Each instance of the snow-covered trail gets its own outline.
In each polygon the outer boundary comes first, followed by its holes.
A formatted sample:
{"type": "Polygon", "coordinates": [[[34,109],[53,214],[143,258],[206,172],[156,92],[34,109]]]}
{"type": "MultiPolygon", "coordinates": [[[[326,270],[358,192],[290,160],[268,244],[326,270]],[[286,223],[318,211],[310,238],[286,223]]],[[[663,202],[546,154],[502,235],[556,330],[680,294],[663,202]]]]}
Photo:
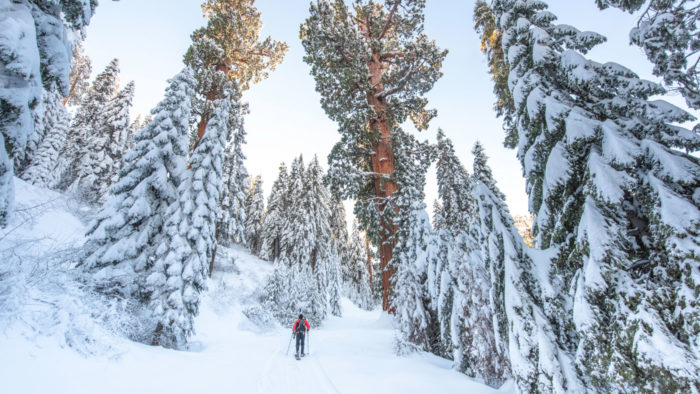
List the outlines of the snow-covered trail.
{"type": "MultiPolygon", "coordinates": [[[[279,328],[263,333],[249,322],[236,302],[226,305],[216,301],[220,293],[213,292],[205,298],[190,351],[176,351],[126,342],[118,346],[119,352],[88,357],[80,356],[71,349],[61,348],[50,340],[29,342],[21,336],[0,337],[0,392],[11,394],[32,393],[127,393],[131,394],[176,393],[257,393],[261,394],[368,393],[509,393],[514,390],[510,384],[498,391],[474,381],[450,368],[450,362],[426,353],[415,354],[408,357],[396,357],[392,350],[393,331],[390,320],[379,311],[366,312],[358,309],[347,300],[343,301],[344,314],[342,318],[330,317],[321,328],[313,327],[309,334],[309,355],[298,361],[293,358],[294,342],[290,347],[289,354],[285,354],[291,335],[291,328],[279,328]]],[[[252,279],[266,270],[258,268],[239,276],[240,282],[232,288],[246,298],[246,287],[253,287],[252,279]]],[[[256,263],[237,264],[252,269],[256,263]]]]}
{"type": "MultiPolygon", "coordinates": [[[[236,374],[237,386],[251,393],[425,393],[433,392],[446,393],[482,393],[513,392],[512,386],[507,385],[499,391],[477,382],[451,369],[451,362],[427,353],[416,354],[406,357],[397,357],[393,352],[394,329],[390,318],[379,310],[369,312],[361,310],[345,298],[342,303],[343,317],[329,317],[321,327],[312,327],[307,338],[307,356],[298,361],[294,359],[295,345],[291,339],[291,326],[264,333],[246,330],[250,324],[242,314],[233,311],[218,315],[210,308],[201,315],[199,321],[202,334],[194,338],[205,343],[215,342],[230,349],[231,355],[246,349],[246,368],[241,369],[242,374],[236,374]],[[221,331],[222,327],[239,327],[221,331]],[[216,319],[229,320],[216,323],[216,319]]],[[[235,259],[238,271],[236,287],[241,303],[250,298],[261,278],[269,272],[269,264],[250,256],[244,249],[232,249],[227,252],[235,259]]],[[[214,301],[213,296],[206,303],[214,301]]]]}

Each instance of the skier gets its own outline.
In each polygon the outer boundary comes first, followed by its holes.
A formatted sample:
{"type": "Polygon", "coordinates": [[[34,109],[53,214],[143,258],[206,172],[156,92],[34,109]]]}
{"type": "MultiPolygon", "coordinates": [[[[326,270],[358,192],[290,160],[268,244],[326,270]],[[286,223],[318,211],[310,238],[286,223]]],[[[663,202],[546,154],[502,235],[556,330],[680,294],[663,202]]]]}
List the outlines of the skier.
{"type": "Polygon", "coordinates": [[[311,328],[307,320],[300,313],[298,320],[296,320],[292,327],[293,333],[296,337],[296,359],[300,359],[300,346],[301,348],[301,356],[304,357],[304,341],[306,332],[311,328]]]}

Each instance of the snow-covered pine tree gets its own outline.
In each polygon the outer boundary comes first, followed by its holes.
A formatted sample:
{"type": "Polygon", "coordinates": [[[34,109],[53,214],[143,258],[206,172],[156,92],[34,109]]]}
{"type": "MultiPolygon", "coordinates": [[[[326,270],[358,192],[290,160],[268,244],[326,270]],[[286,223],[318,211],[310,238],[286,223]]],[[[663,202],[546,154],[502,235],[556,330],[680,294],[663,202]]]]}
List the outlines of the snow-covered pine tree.
{"type": "Polygon", "coordinates": [[[273,183],[267,205],[267,209],[263,223],[262,242],[260,257],[269,261],[275,261],[280,257],[282,252],[281,239],[282,231],[289,206],[287,196],[288,173],[285,164],[281,163],[279,169],[279,173],[278,177],[273,183]]]}
{"type": "Polygon", "coordinates": [[[287,200],[289,202],[287,214],[282,220],[282,225],[280,238],[281,248],[281,254],[288,263],[292,265],[307,265],[311,266],[312,253],[316,244],[313,219],[309,211],[308,201],[304,192],[306,184],[305,168],[302,155],[294,159],[291,165],[288,186],[286,190],[287,200]]]}
{"type": "Polygon", "coordinates": [[[351,269],[349,263],[349,239],[346,220],[346,212],[342,201],[337,195],[331,195],[329,204],[330,212],[331,240],[333,249],[337,255],[340,263],[341,275],[341,282],[343,288],[348,282],[350,277],[349,273],[351,269]]]}
{"type": "Polygon", "coordinates": [[[279,322],[286,322],[293,321],[296,311],[288,307],[291,302],[291,297],[296,296],[290,293],[290,271],[287,263],[281,260],[275,260],[273,272],[268,278],[264,288],[264,297],[262,301],[263,307],[272,313],[279,322]]]}
{"type": "Polygon", "coordinates": [[[356,199],[355,211],[363,227],[379,247],[383,278],[383,310],[389,310],[390,272],[386,267],[392,255],[393,245],[389,241],[396,229],[388,218],[379,218],[397,187],[393,179],[395,153],[392,144],[392,136],[397,127],[410,117],[420,131],[425,129],[437,112],[425,108],[428,100],[423,97],[441,75],[440,69],[447,52],[441,50],[423,32],[425,0],[389,0],[378,2],[371,0],[358,0],[349,5],[343,0],[318,0],[311,3],[310,14],[302,26],[300,35],[306,54],[303,60],[311,65],[311,71],[322,98],[322,106],[330,118],[339,123],[340,139],[329,155],[328,179],[333,193],[344,199],[356,199]]]}
{"type": "MultiPolygon", "coordinates": [[[[96,173],[97,177],[93,186],[96,191],[98,197],[98,201],[103,201],[107,198],[110,187],[116,183],[118,179],[118,172],[123,164],[123,157],[130,148],[131,132],[129,111],[131,106],[134,92],[134,81],[130,82],[113,97],[106,105],[101,115],[102,119],[100,123],[103,129],[99,130],[95,130],[95,136],[99,133],[104,138],[99,138],[106,143],[106,157],[102,160],[102,164],[96,173]]],[[[99,160],[98,156],[92,160],[99,160]]]]}
{"type": "Polygon", "coordinates": [[[247,105],[242,105],[238,99],[232,103],[233,107],[229,121],[229,128],[230,132],[226,146],[223,173],[223,187],[221,196],[220,207],[217,219],[217,241],[229,243],[233,242],[240,243],[245,243],[246,217],[246,206],[245,202],[248,194],[247,187],[249,183],[249,175],[244,163],[245,157],[242,151],[246,133],[244,127],[243,115],[248,112],[247,105]]]}
{"type": "Polygon", "coordinates": [[[327,266],[327,275],[328,285],[327,289],[328,297],[328,301],[330,308],[330,312],[332,316],[342,317],[342,308],[340,300],[342,295],[341,286],[342,281],[341,274],[339,257],[337,255],[336,251],[331,248],[329,259],[327,266]]]}
{"type": "Polygon", "coordinates": [[[326,294],[318,291],[319,285],[316,277],[310,265],[292,265],[287,267],[289,281],[286,285],[285,291],[289,293],[288,304],[283,307],[294,317],[300,313],[304,314],[305,318],[314,326],[320,325],[327,315],[327,305],[326,294]]]}
{"type": "MultiPolygon", "coordinates": [[[[543,289],[551,289],[548,278],[539,278],[537,264],[527,253],[527,248],[518,233],[503,196],[496,186],[482,149],[474,145],[473,193],[475,198],[475,218],[470,231],[477,242],[478,249],[475,255],[487,270],[487,279],[490,290],[485,303],[482,296],[479,301],[492,317],[491,321],[478,320],[478,324],[493,331],[494,335],[480,346],[474,348],[480,374],[491,385],[498,386],[510,375],[515,377],[518,388],[524,392],[560,391],[564,389],[561,385],[565,378],[562,374],[561,365],[564,357],[557,348],[553,330],[544,313],[542,297],[543,289]]],[[[483,277],[483,272],[478,272],[479,277],[483,277]]]]}
{"type": "Polygon", "coordinates": [[[134,136],[135,146],[125,155],[125,165],[119,174],[119,180],[112,190],[112,195],[103,207],[88,231],[83,264],[87,271],[94,273],[97,288],[110,293],[114,292],[125,297],[134,296],[145,302],[148,298],[142,282],[153,262],[156,247],[160,245],[167,208],[178,199],[177,187],[181,184],[187,156],[188,130],[191,113],[191,98],[195,83],[191,70],[185,69],[171,79],[163,100],[151,112],[155,118],[134,136]]]}
{"type": "Polygon", "coordinates": [[[110,159],[107,153],[109,137],[104,131],[104,109],[117,93],[118,85],[119,64],[118,59],[113,59],[95,79],[88,93],[84,98],[73,119],[64,149],[60,158],[66,163],[59,163],[59,168],[66,170],[60,176],[59,188],[63,190],[69,190],[87,201],[97,202],[100,198],[98,189],[94,186],[100,172],[107,166],[111,166],[110,159]]]}
{"type": "Polygon", "coordinates": [[[462,266],[470,266],[477,263],[470,260],[469,254],[473,243],[469,231],[471,223],[474,203],[469,176],[457,157],[451,141],[439,129],[435,148],[436,162],[436,175],[438,186],[438,195],[441,201],[439,214],[435,218],[440,224],[440,228],[436,230],[438,243],[438,257],[433,265],[428,268],[428,288],[439,323],[442,345],[444,353],[451,356],[460,365],[463,351],[457,348],[459,338],[453,336],[455,329],[455,322],[465,317],[461,310],[452,310],[457,288],[456,276],[459,269],[470,269],[462,266]]]}
{"type": "Polygon", "coordinates": [[[430,306],[436,315],[436,320],[440,335],[439,348],[437,354],[445,358],[455,359],[454,349],[455,345],[452,336],[455,314],[453,314],[454,293],[456,285],[454,276],[456,271],[454,262],[458,260],[453,257],[452,249],[455,241],[453,235],[444,225],[441,207],[436,199],[434,208],[433,221],[433,230],[435,234],[437,245],[436,255],[435,259],[431,260],[426,273],[427,277],[426,281],[427,291],[431,302],[430,306]]]}
{"type": "Polygon", "coordinates": [[[312,227],[314,243],[310,261],[319,284],[319,291],[327,295],[331,312],[336,316],[341,316],[340,295],[341,284],[340,267],[340,258],[333,240],[333,229],[330,193],[323,183],[323,171],[316,155],[308,165],[305,177],[305,184],[301,207],[305,210],[312,220],[312,227]]]}
{"type": "Polygon", "coordinates": [[[364,237],[361,237],[358,227],[358,223],[354,221],[348,252],[348,259],[344,264],[348,269],[348,279],[344,281],[345,291],[345,295],[354,303],[361,308],[367,310],[373,309],[375,305],[371,292],[371,286],[369,277],[368,260],[367,254],[365,247],[364,237]]]}
{"type": "Polygon", "coordinates": [[[222,171],[225,145],[227,139],[229,119],[232,109],[230,97],[226,96],[216,102],[214,115],[207,125],[206,131],[191,156],[189,169],[182,175],[183,179],[178,188],[178,198],[168,209],[166,215],[167,219],[163,229],[164,236],[156,251],[156,257],[147,279],[147,287],[150,297],[150,303],[158,323],[154,331],[153,344],[179,349],[183,348],[194,331],[193,321],[199,310],[199,293],[206,288],[206,280],[215,246],[215,224],[222,186],[222,171]]]}
{"type": "MultiPolygon", "coordinates": [[[[602,9],[612,6],[630,12],[638,11],[644,4],[648,3],[635,26],[630,32],[631,42],[643,49],[647,57],[654,65],[653,74],[663,78],[665,84],[682,95],[691,109],[700,109],[700,31],[700,8],[695,0],[634,0],[630,1],[608,0],[596,0],[597,5],[602,9]]],[[[699,150],[700,146],[686,147],[692,151],[699,150]]],[[[695,132],[700,132],[700,125],[696,125],[695,132]]]]}
{"type": "Polygon", "coordinates": [[[41,101],[42,87],[50,91],[54,86],[63,95],[68,94],[68,79],[70,71],[71,44],[68,38],[67,29],[81,35],[83,27],[88,24],[97,4],[97,0],[66,0],[47,2],[0,0],[0,15],[4,15],[0,23],[0,31],[5,32],[0,49],[0,165],[0,228],[6,225],[14,205],[13,162],[16,157],[23,155],[24,150],[34,131],[33,114],[37,102],[41,101]]]}
{"type": "MultiPolygon", "coordinates": [[[[480,378],[493,387],[498,387],[510,377],[510,369],[508,349],[508,325],[504,305],[504,259],[522,258],[522,245],[517,243],[521,255],[505,256],[503,237],[512,237],[514,227],[506,206],[503,195],[496,186],[481,145],[477,142],[474,148],[474,180],[468,184],[480,200],[472,199],[473,206],[468,231],[457,233],[453,250],[454,255],[449,258],[459,262],[455,270],[455,291],[454,314],[457,320],[452,334],[458,346],[455,350],[455,361],[459,369],[471,376],[480,378]],[[491,195],[484,196],[483,186],[487,188],[491,195]],[[498,227],[493,226],[494,221],[505,223],[498,227]]],[[[509,239],[512,244],[520,239],[509,239]]],[[[518,259],[510,264],[521,264],[518,259]]]]}
{"type": "MultiPolygon", "coordinates": [[[[480,243],[476,219],[478,215],[472,191],[472,180],[456,155],[451,141],[440,130],[436,147],[438,192],[442,202],[436,218],[441,228],[437,230],[438,242],[438,258],[431,285],[436,287],[430,291],[435,300],[444,350],[453,357],[456,368],[468,375],[482,379],[488,384],[498,386],[505,381],[508,371],[506,348],[498,349],[496,345],[502,339],[497,337],[498,333],[494,328],[493,299],[495,294],[493,285],[500,280],[492,277],[483,247],[480,243]]],[[[499,297],[502,304],[502,290],[499,297]]],[[[479,157],[480,162],[486,159],[479,157]]]]}
{"type": "Polygon", "coordinates": [[[45,130],[45,136],[38,148],[29,166],[22,174],[22,179],[41,187],[47,187],[51,188],[55,187],[58,180],[55,170],[59,155],[65,144],[70,122],[70,116],[61,102],[61,98],[59,92],[46,92],[44,99],[44,117],[42,125],[45,130]]]}
{"type": "Polygon", "coordinates": [[[234,109],[230,126],[235,132],[230,135],[226,153],[224,176],[225,189],[221,196],[217,230],[217,239],[244,243],[245,221],[245,188],[248,182],[248,174],[243,164],[244,157],[240,148],[246,142],[242,116],[248,109],[240,104],[240,94],[249,88],[250,83],[256,83],[268,76],[268,70],[273,70],[282,61],[287,50],[287,44],[269,39],[259,41],[259,34],[262,27],[261,14],[253,5],[254,0],[206,0],[202,5],[203,14],[208,20],[207,25],[193,32],[191,36],[192,44],[185,55],[184,62],[194,70],[198,81],[197,94],[194,100],[195,112],[200,116],[194,138],[193,149],[199,144],[215,109],[215,101],[229,95],[234,109]]]}
{"type": "Polygon", "coordinates": [[[246,201],[246,210],[245,237],[246,243],[251,253],[259,257],[261,251],[263,236],[264,198],[263,191],[263,182],[260,175],[257,175],[252,184],[248,199],[246,201]]]}
{"type": "Polygon", "coordinates": [[[89,79],[92,72],[92,67],[91,60],[84,52],[83,41],[79,40],[73,47],[72,63],[69,78],[69,88],[66,96],[64,97],[62,102],[64,106],[75,106],[80,104],[90,88],[89,79]]]}
{"type": "MultiPolygon", "coordinates": [[[[555,362],[546,374],[539,374],[536,389],[555,392],[595,390],[609,392],[700,391],[698,383],[698,296],[700,245],[696,236],[700,227],[697,191],[700,168],[699,160],[675,148],[697,147],[699,136],[672,124],[690,120],[691,115],[663,101],[648,101],[649,96],[664,93],[662,86],[639,79],[635,73],[615,63],[600,64],[587,59],[581,54],[605,39],[600,35],[553,23],[555,19],[544,1],[494,0],[494,15],[503,32],[503,50],[509,70],[509,85],[517,114],[518,156],[523,165],[532,212],[536,214],[534,229],[535,246],[547,250],[550,260],[537,261],[539,271],[552,282],[542,287],[544,314],[554,333],[555,362]],[[673,362],[669,362],[668,354],[674,354],[673,362]]],[[[545,357],[527,356],[531,371],[539,368],[545,357]]],[[[521,390],[533,389],[527,379],[514,372],[521,390]]]]}
{"type": "MultiPolygon", "coordinates": [[[[304,174],[304,183],[300,208],[305,211],[312,221],[312,231],[314,235],[314,243],[310,260],[312,267],[316,267],[318,262],[323,261],[326,263],[330,263],[330,255],[333,248],[332,237],[331,211],[330,206],[331,199],[330,194],[323,184],[323,171],[318,160],[317,156],[314,156],[304,174]]],[[[324,287],[328,286],[329,282],[327,278],[320,278],[324,287]]],[[[328,275],[328,272],[323,272],[322,275],[328,275]]],[[[338,264],[336,255],[335,264],[338,264]]]]}
{"type": "Polygon", "coordinates": [[[398,331],[395,343],[395,349],[398,354],[406,354],[416,350],[432,350],[432,342],[429,297],[427,287],[427,271],[437,253],[436,239],[432,231],[424,200],[425,174],[430,164],[430,149],[427,143],[419,143],[411,136],[400,130],[395,130],[392,141],[397,160],[394,175],[399,188],[392,198],[391,204],[397,214],[394,220],[397,226],[394,254],[390,263],[390,269],[395,270],[392,276],[393,288],[391,306],[398,324],[398,331]]]}

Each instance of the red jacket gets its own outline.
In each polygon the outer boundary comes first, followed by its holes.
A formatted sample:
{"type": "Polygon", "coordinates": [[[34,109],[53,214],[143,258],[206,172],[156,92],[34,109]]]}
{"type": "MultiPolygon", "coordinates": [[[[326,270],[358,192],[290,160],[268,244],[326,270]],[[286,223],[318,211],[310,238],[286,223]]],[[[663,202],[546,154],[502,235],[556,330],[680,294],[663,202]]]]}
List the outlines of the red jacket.
{"type": "Polygon", "coordinates": [[[310,328],[310,326],[307,320],[305,319],[297,319],[293,325],[292,329],[294,330],[292,331],[296,331],[297,329],[298,324],[303,321],[303,323],[306,327],[307,332],[310,328]]]}

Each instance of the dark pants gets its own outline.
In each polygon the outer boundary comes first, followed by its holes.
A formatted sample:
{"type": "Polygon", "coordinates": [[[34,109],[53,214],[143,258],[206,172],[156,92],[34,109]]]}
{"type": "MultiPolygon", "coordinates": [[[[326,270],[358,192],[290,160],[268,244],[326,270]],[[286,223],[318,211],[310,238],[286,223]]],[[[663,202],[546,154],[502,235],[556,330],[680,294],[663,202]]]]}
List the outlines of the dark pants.
{"type": "Polygon", "coordinates": [[[304,348],[305,332],[296,332],[296,353],[300,355],[300,347],[301,349],[301,354],[305,353],[304,352],[304,348]]]}

